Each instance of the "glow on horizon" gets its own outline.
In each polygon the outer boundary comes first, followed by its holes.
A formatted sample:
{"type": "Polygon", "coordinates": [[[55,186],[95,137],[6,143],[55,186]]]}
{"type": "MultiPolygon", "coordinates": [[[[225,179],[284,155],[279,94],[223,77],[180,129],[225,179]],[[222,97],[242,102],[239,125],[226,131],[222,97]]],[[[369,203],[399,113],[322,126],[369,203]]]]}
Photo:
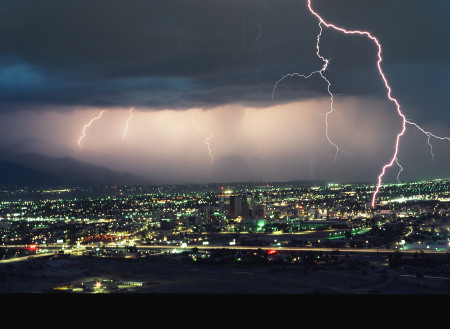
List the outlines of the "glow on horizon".
{"type": "MultiPolygon", "coordinates": [[[[123,108],[109,109],[85,131],[86,138],[81,141],[81,148],[75,143],[80,135],[80,127],[99,114],[101,109],[95,108],[77,109],[63,113],[59,112],[30,113],[26,121],[21,113],[13,113],[5,119],[11,132],[3,143],[16,144],[20,149],[23,141],[27,142],[26,151],[59,157],[73,157],[88,163],[105,166],[115,170],[128,171],[154,179],[160,183],[193,183],[261,180],[286,181],[294,179],[317,180],[329,180],[345,182],[359,181],[370,182],[372,173],[378,171],[384,158],[391,156],[389,148],[396,130],[396,115],[384,98],[343,96],[336,99],[335,104],[340,113],[337,124],[340,128],[330,127],[337,144],[345,146],[350,155],[338,159],[337,163],[333,164],[334,152],[330,152],[328,142],[323,132],[323,120],[329,105],[329,97],[279,104],[263,108],[233,104],[207,109],[192,108],[184,110],[167,110],[159,111],[149,108],[140,109],[138,121],[135,107],[129,128],[125,142],[127,146],[118,152],[117,146],[121,143],[125,121],[123,108]],[[204,140],[212,134],[207,132],[214,132],[213,139],[209,140],[214,158],[214,167],[204,140]],[[193,112],[197,124],[208,131],[195,128],[192,121],[193,112]],[[246,129],[241,125],[245,116],[246,129]],[[380,129],[385,129],[385,134],[379,134],[380,129]],[[35,143],[31,144],[26,141],[35,139],[35,143]],[[86,120],[87,110],[90,114],[86,120]]],[[[428,149],[426,143],[418,163],[411,164],[404,173],[407,180],[422,179],[422,167],[432,162],[427,159],[428,149]]],[[[448,177],[448,168],[439,165],[436,158],[436,164],[428,169],[435,171],[430,177],[448,177]]],[[[417,156],[416,145],[405,138],[405,147],[410,147],[415,155],[407,153],[404,161],[410,161],[417,156]]],[[[445,153],[440,161],[448,162],[450,154],[445,153]]],[[[442,146],[436,145],[435,155],[442,146]]]]}

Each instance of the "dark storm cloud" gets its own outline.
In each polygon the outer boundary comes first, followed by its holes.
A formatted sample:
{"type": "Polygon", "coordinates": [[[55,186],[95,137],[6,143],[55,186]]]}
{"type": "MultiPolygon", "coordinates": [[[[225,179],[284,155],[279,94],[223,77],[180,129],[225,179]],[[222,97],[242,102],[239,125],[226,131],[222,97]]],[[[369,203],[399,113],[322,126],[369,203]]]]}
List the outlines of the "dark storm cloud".
{"type": "MultiPolygon", "coordinates": [[[[383,61],[382,66],[393,89],[393,96],[399,100],[408,117],[419,122],[448,122],[450,118],[449,106],[450,102],[450,95],[448,91],[450,84],[449,57],[450,45],[448,41],[450,2],[444,0],[416,1],[401,0],[397,1],[360,1],[356,0],[336,1],[314,0],[313,4],[315,9],[329,21],[349,29],[369,30],[381,42],[383,50],[383,61]]],[[[345,81],[353,76],[344,73],[350,61],[361,64],[361,60],[375,55],[374,49],[366,48],[369,52],[353,51],[347,51],[343,57],[338,53],[345,50],[344,44],[355,42],[353,38],[340,35],[336,32],[329,31],[325,33],[323,52],[327,51],[324,43],[329,39],[329,52],[326,56],[336,59],[329,74],[334,86],[344,92],[350,89],[345,81]],[[338,58],[341,65],[337,65],[338,58]]],[[[372,76],[370,81],[361,79],[368,88],[363,92],[374,90],[378,81],[372,76]]],[[[365,46],[358,43],[357,47],[365,46]]]]}
{"type": "MultiPolygon", "coordinates": [[[[306,1],[231,0],[153,1],[86,0],[66,1],[50,0],[34,1],[11,0],[0,3],[0,108],[4,110],[17,107],[34,107],[54,105],[145,106],[168,108],[195,106],[212,106],[231,102],[270,103],[274,84],[284,74],[293,72],[308,73],[321,67],[322,63],[315,55],[315,44],[318,31],[317,20],[307,12],[306,1]]],[[[448,1],[353,1],[314,1],[313,6],[328,20],[347,27],[371,30],[382,42],[386,59],[385,67],[399,91],[400,100],[418,106],[430,105],[430,96],[440,95],[431,106],[448,109],[448,98],[444,97],[448,88],[447,49],[448,24],[445,15],[448,1]],[[435,80],[426,77],[429,71],[437,74],[435,80]],[[420,96],[416,90],[424,91],[420,96]]],[[[344,36],[326,29],[322,41],[322,54],[332,59],[329,75],[337,94],[380,94],[384,92],[374,69],[375,49],[369,41],[344,36]]],[[[301,79],[291,79],[277,89],[277,101],[282,102],[305,97],[313,97],[326,92],[322,79],[311,79],[306,83],[301,79]]]]}

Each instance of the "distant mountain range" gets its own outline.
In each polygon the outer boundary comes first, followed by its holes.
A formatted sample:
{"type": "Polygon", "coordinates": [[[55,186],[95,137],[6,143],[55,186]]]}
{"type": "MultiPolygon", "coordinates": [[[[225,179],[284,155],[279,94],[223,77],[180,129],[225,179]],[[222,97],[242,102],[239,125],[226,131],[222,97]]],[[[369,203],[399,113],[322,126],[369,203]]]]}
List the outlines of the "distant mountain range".
{"type": "Polygon", "coordinates": [[[37,186],[62,186],[85,185],[146,185],[151,184],[148,180],[128,172],[118,172],[102,166],[85,163],[69,157],[55,158],[57,157],[50,157],[35,153],[22,154],[7,152],[0,152],[0,185],[37,186]]]}

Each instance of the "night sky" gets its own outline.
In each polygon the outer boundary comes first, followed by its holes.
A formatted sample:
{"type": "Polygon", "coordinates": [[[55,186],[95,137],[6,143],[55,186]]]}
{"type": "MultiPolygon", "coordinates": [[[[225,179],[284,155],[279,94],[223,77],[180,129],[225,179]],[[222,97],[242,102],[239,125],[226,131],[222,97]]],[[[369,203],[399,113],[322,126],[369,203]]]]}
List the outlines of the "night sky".
{"type": "MultiPolygon", "coordinates": [[[[166,0],[162,1],[108,0],[42,0],[38,1],[5,0],[0,3],[0,151],[33,152],[56,157],[68,156],[86,162],[141,175],[156,183],[203,183],[212,182],[314,180],[375,182],[382,166],[393,156],[395,137],[402,126],[394,105],[386,98],[386,91],[376,68],[377,49],[372,41],[362,36],[346,35],[325,27],[321,36],[320,53],[330,60],[326,75],[334,95],[334,112],[328,118],[330,139],[343,150],[337,154],[325,134],[325,116],[331,107],[326,82],[317,75],[307,79],[296,77],[285,79],[274,89],[275,83],[284,75],[295,72],[306,75],[321,68],[323,63],[316,53],[316,39],[319,32],[318,20],[308,10],[306,0],[166,0]],[[80,146],[78,142],[85,125],[103,111],[102,116],[86,129],[80,146]]],[[[437,136],[450,136],[449,79],[449,1],[386,0],[314,0],[311,6],[327,21],[349,29],[367,30],[379,39],[383,48],[383,69],[406,117],[437,136]]],[[[450,177],[450,142],[429,138],[409,124],[400,144],[399,161],[403,167],[400,180],[450,177]]],[[[388,171],[385,180],[395,181],[399,168],[395,166],[388,171]]]]}

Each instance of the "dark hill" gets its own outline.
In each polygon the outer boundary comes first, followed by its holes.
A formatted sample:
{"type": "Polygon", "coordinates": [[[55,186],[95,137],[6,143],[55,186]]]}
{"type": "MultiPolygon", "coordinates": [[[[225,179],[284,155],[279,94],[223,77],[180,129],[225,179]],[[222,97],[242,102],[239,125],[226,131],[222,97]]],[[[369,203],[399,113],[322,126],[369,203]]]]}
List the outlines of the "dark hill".
{"type": "Polygon", "coordinates": [[[0,183],[4,184],[25,185],[108,185],[149,185],[149,181],[136,175],[126,172],[117,172],[105,167],[86,163],[67,157],[58,158],[45,156],[37,153],[22,154],[2,153],[0,155],[0,161],[2,161],[0,176],[0,183]]]}
{"type": "Polygon", "coordinates": [[[56,186],[67,185],[70,183],[68,181],[54,176],[50,174],[42,173],[27,167],[18,164],[0,160],[0,185],[5,186],[9,185],[26,186],[56,186]]]}

